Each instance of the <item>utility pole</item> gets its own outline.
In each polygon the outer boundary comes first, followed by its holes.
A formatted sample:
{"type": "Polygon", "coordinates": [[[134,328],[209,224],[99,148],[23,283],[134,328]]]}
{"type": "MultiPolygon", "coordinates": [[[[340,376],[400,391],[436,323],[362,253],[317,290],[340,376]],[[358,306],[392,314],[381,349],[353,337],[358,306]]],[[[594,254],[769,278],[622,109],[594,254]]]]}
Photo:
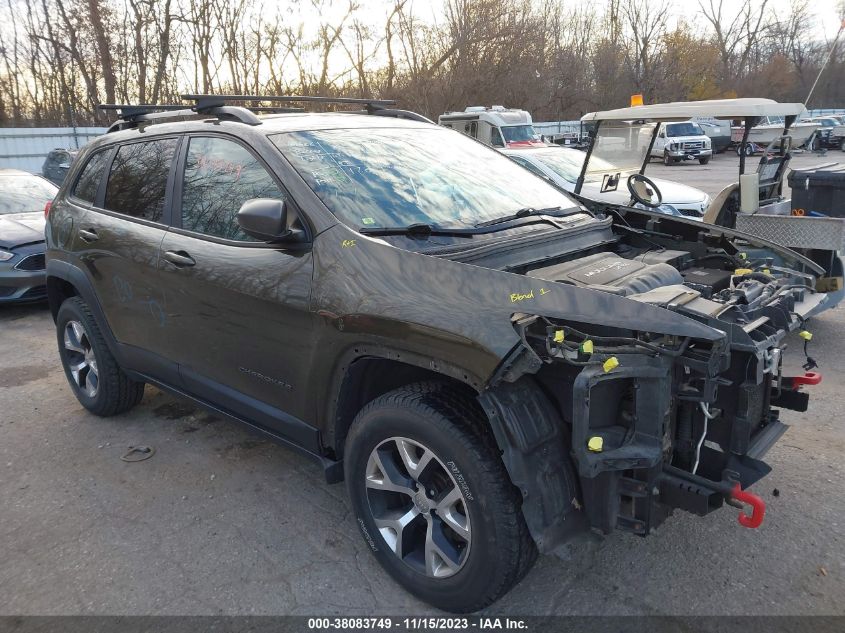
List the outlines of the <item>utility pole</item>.
{"type": "Polygon", "coordinates": [[[832,57],[835,51],[839,39],[845,29],[845,19],[843,19],[840,25],[840,27],[830,47],[829,53],[816,78],[805,100],[805,105],[809,111],[810,100],[821,76],[832,57]]]}

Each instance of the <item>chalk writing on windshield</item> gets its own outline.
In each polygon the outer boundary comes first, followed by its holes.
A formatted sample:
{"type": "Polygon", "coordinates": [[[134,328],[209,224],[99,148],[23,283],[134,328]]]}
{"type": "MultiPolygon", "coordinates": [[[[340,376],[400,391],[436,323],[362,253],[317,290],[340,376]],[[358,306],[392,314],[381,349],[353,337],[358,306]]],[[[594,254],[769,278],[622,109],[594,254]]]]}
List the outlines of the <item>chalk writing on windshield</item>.
{"type": "Polygon", "coordinates": [[[331,186],[338,187],[350,184],[353,176],[360,176],[366,171],[366,167],[344,154],[333,151],[333,148],[323,146],[319,141],[292,143],[285,148],[295,155],[296,159],[309,167],[312,178],[317,186],[331,186]]]}

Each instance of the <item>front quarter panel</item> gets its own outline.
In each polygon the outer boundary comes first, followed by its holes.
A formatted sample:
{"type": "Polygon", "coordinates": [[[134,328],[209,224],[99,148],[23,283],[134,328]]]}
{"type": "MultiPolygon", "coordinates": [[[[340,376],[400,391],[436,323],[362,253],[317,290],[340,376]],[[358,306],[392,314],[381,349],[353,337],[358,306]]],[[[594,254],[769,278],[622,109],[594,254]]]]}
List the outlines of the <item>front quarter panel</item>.
{"type": "Polygon", "coordinates": [[[311,308],[320,316],[314,344],[331,353],[320,354],[309,383],[327,386],[357,347],[385,349],[385,357],[398,358],[408,352],[417,360],[427,358],[428,368],[451,375],[481,391],[511,351],[522,343],[511,322],[515,313],[535,314],[577,322],[690,337],[713,341],[723,338],[723,333],[673,312],[608,293],[535,279],[395,248],[381,240],[365,237],[340,224],[318,236],[314,243],[315,274],[311,308]]]}

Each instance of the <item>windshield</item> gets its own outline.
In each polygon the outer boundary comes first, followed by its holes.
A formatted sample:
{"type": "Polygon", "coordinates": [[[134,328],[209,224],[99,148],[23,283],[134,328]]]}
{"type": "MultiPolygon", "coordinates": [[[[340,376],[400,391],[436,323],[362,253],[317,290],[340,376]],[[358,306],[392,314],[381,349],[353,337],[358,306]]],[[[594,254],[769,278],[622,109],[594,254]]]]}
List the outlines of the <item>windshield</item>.
{"type": "Polygon", "coordinates": [[[433,126],[429,128],[345,129],[282,133],[269,136],[328,208],[346,223],[357,228],[378,227],[398,227],[421,223],[442,227],[472,228],[482,222],[499,218],[527,207],[539,209],[557,207],[577,209],[577,204],[557,189],[539,179],[500,153],[456,132],[433,126]]]}
{"type": "Polygon", "coordinates": [[[0,177],[0,215],[43,211],[47,202],[52,200],[59,189],[43,178],[26,174],[24,175],[4,176],[0,177]]]}
{"type": "Polygon", "coordinates": [[[700,136],[704,134],[701,128],[697,123],[689,122],[682,123],[667,124],[666,128],[667,136],[671,137],[690,136],[700,136]]]}
{"type": "Polygon", "coordinates": [[[620,180],[616,176],[624,177],[634,173],[639,173],[645,162],[657,123],[652,122],[642,123],[632,123],[617,121],[602,121],[597,129],[585,174],[585,181],[605,181],[605,177],[609,178],[609,188],[602,191],[611,191],[616,189],[620,180]]]}
{"type": "Polygon", "coordinates": [[[502,132],[507,143],[520,142],[533,141],[535,137],[535,132],[532,125],[517,125],[515,126],[505,126],[501,127],[502,132]]]}
{"type": "MultiPolygon", "coordinates": [[[[549,169],[571,183],[576,183],[580,174],[586,154],[577,150],[562,148],[558,150],[543,150],[533,153],[533,157],[549,169]]],[[[590,159],[594,170],[603,170],[608,171],[614,169],[613,165],[599,158],[594,157],[590,159]]],[[[585,176],[585,180],[590,181],[599,178],[595,175],[585,176]]]]}

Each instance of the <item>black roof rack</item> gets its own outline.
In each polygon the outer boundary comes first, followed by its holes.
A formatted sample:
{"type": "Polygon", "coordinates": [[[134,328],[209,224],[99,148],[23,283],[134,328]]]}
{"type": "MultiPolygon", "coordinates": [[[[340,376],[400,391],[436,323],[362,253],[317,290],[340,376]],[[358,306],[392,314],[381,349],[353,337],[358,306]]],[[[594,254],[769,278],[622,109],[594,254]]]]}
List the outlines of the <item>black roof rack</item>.
{"type": "Polygon", "coordinates": [[[140,123],[182,117],[190,117],[200,115],[212,115],[222,119],[234,120],[251,125],[258,125],[262,122],[250,109],[223,105],[207,105],[198,103],[194,106],[171,104],[156,105],[152,104],[131,105],[127,104],[103,104],[96,106],[102,111],[116,111],[119,120],[110,126],[107,132],[122,130],[137,127],[140,123]]]}
{"type": "Polygon", "coordinates": [[[221,95],[187,94],[180,97],[185,101],[196,101],[197,107],[203,108],[221,106],[233,101],[246,102],[307,103],[348,104],[364,105],[369,108],[376,108],[394,105],[397,103],[393,100],[337,97],[290,95],[276,96],[244,95],[221,95]]]}
{"type": "Polygon", "coordinates": [[[358,113],[399,118],[429,123],[434,122],[421,115],[410,111],[394,109],[385,106],[395,105],[395,100],[292,95],[280,96],[238,95],[215,95],[187,94],[180,97],[186,101],[195,101],[193,106],[173,104],[156,105],[152,104],[102,104],[97,106],[99,110],[116,112],[119,120],[108,129],[109,132],[133,128],[144,122],[200,115],[212,115],[222,119],[238,121],[250,125],[259,125],[261,121],[254,112],[278,113],[305,112],[302,107],[254,106],[239,106],[227,105],[232,102],[269,103],[318,103],[356,105],[363,105],[366,109],[358,113]]]}
{"type": "MultiPolygon", "coordinates": [[[[390,99],[381,99],[292,95],[271,96],[249,95],[213,95],[187,94],[180,97],[185,100],[193,100],[197,103],[197,107],[219,107],[230,101],[251,102],[309,103],[341,104],[346,105],[363,105],[365,109],[363,113],[375,115],[405,119],[434,124],[432,120],[412,111],[389,108],[387,106],[395,105],[397,101],[390,99]]],[[[348,111],[352,113],[362,113],[361,111],[348,111]]]]}

